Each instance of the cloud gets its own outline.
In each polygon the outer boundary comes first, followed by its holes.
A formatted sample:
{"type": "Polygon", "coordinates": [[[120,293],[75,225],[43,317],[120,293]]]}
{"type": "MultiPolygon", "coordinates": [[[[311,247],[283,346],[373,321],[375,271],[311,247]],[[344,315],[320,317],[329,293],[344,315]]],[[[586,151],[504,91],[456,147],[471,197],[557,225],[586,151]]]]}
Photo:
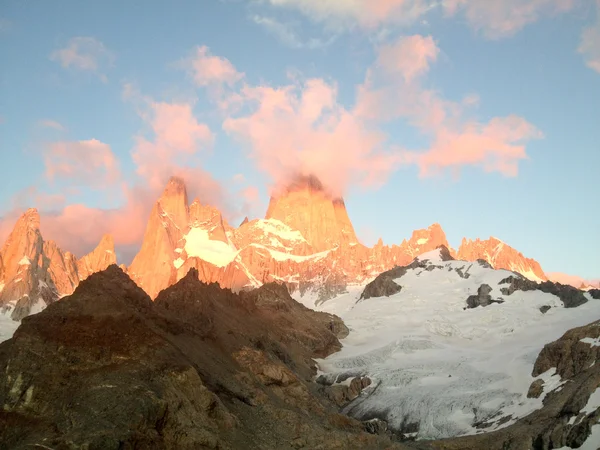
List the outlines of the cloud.
{"type": "Polygon", "coordinates": [[[480,0],[445,0],[444,5],[446,13],[452,17],[458,12],[462,12],[470,26],[476,30],[481,32],[490,39],[496,39],[513,35],[529,24],[535,22],[545,15],[552,15],[567,12],[575,6],[576,0],[504,0],[500,1],[480,0]]]}
{"type": "Polygon", "coordinates": [[[268,32],[277,38],[282,43],[288,47],[296,49],[300,49],[304,48],[311,49],[317,49],[326,47],[332,44],[336,40],[337,35],[332,36],[326,40],[315,38],[308,39],[306,41],[300,38],[295,28],[292,24],[281,22],[274,18],[258,15],[253,15],[251,18],[254,23],[262,27],[268,32]]]}
{"type": "Polygon", "coordinates": [[[322,23],[328,28],[338,31],[349,30],[357,28],[370,32],[389,32],[389,27],[405,27],[416,23],[427,24],[426,15],[436,9],[441,8],[449,18],[462,13],[469,25],[489,38],[494,39],[511,36],[529,24],[535,22],[544,16],[566,12],[573,8],[578,0],[402,0],[267,0],[271,6],[298,10],[315,22],[322,23]]]}
{"type": "Polygon", "coordinates": [[[297,174],[315,174],[335,195],[341,195],[351,186],[380,187],[389,175],[403,165],[417,164],[421,176],[431,176],[450,170],[456,177],[462,166],[477,166],[487,172],[498,172],[506,176],[517,176],[519,162],[527,157],[525,145],[530,139],[542,138],[542,132],[517,114],[481,121],[467,114],[479,104],[479,97],[471,93],[458,102],[445,99],[439,93],[424,86],[425,77],[441,51],[430,36],[415,35],[401,38],[396,41],[378,47],[376,60],[366,73],[364,83],[358,87],[355,105],[349,108],[340,103],[336,83],[317,78],[303,80],[295,75],[290,76],[290,83],[282,86],[243,84],[242,88],[221,93],[218,104],[228,104],[233,96],[238,107],[233,110],[224,109],[223,129],[245,146],[258,168],[270,176],[276,187],[287,184],[297,174]],[[394,121],[403,121],[414,127],[431,140],[428,148],[411,150],[392,142],[383,128],[394,121]]]}
{"type": "Polygon", "coordinates": [[[39,126],[43,127],[44,128],[48,128],[53,129],[59,131],[64,131],[65,127],[60,123],[56,121],[48,119],[43,119],[38,122],[39,126]]]}
{"type": "Polygon", "coordinates": [[[372,186],[381,184],[396,166],[396,156],[384,150],[385,134],[370,128],[337,102],[337,86],[320,79],[309,79],[305,81],[280,87],[258,86],[245,86],[240,93],[250,112],[227,117],[223,124],[224,129],[249,147],[251,157],[260,169],[269,174],[277,186],[287,184],[292,176],[299,174],[313,174],[320,178],[334,194],[339,195],[354,183],[372,186]]]}
{"type": "Polygon", "coordinates": [[[50,59],[59,63],[64,68],[71,68],[82,71],[96,74],[103,82],[108,81],[104,71],[113,64],[115,58],[112,52],[109,51],[102,42],[92,37],[73,37],[64,48],[58,49],[51,53],[50,59]]]}
{"type": "Polygon", "coordinates": [[[547,277],[552,281],[573,286],[579,288],[582,284],[586,285],[590,285],[600,287],[600,279],[585,279],[581,277],[557,272],[551,273],[546,273],[547,277]]]}
{"type": "Polygon", "coordinates": [[[518,171],[518,162],[526,157],[525,144],[528,140],[542,137],[542,133],[524,119],[515,115],[493,118],[485,122],[466,116],[465,108],[472,108],[479,100],[471,94],[461,102],[455,102],[445,99],[437,92],[424,87],[423,80],[440,51],[431,37],[417,35],[401,38],[397,41],[380,47],[376,64],[368,71],[365,83],[359,89],[355,113],[366,119],[385,123],[400,119],[404,120],[431,139],[431,147],[421,151],[403,151],[404,163],[412,163],[419,166],[421,177],[436,174],[445,169],[458,170],[461,166],[470,165],[478,166],[489,172],[496,171],[506,176],[515,176],[518,171]]]}
{"type": "Polygon", "coordinates": [[[583,55],[587,66],[599,73],[600,73],[600,0],[596,0],[597,14],[597,19],[595,24],[584,29],[582,33],[580,44],[577,51],[583,55]]]}
{"type": "Polygon", "coordinates": [[[136,145],[132,152],[132,158],[136,165],[138,174],[153,188],[162,188],[178,168],[182,167],[202,149],[208,148],[214,140],[213,134],[207,125],[197,121],[193,114],[191,104],[182,103],[176,104],[152,101],[149,105],[149,111],[144,114],[144,118],[150,127],[154,136],[152,140],[140,135],[136,137],[136,145]]]}
{"type": "Polygon", "coordinates": [[[184,62],[184,66],[188,69],[197,85],[203,87],[223,84],[232,86],[243,78],[244,74],[236,70],[235,68],[227,59],[211,55],[207,46],[201,46],[196,48],[193,56],[184,62]]]}
{"type": "Polygon", "coordinates": [[[430,0],[267,0],[272,6],[292,8],[299,10],[314,21],[324,23],[328,28],[338,31],[359,27],[364,29],[373,30],[384,24],[407,25],[414,23],[428,11],[435,6],[437,2],[430,0]]]}
{"type": "Polygon", "coordinates": [[[50,143],[44,150],[43,155],[45,167],[45,174],[50,181],[67,179],[72,184],[100,187],[106,186],[116,182],[120,177],[120,171],[118,162],[109,145],[95,139],[81,141],[66,141],[50,143]]]}

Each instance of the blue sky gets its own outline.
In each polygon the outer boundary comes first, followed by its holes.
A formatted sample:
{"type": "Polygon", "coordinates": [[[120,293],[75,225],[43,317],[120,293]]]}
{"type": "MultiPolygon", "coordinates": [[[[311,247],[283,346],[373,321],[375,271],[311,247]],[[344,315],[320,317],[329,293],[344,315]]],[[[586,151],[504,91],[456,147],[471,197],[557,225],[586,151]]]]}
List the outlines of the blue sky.
{"type": "Polygon", "coordinates": [[[149,205],[170,173],[183,173],[200,201],[217,204],[235,225],[246,215],[263,217],[272,185],[283,182],[293,169],[316,172],[335,191],[343,194],[354,226],[365,243],[371,245],[381,236],[386,244],[399,243],[415,229],[441,222],[451,244],[457,247],[462,237],[498,237],[540,263],[546,272],[564,272],[588,278],[600,277],[600,221],[597,180],[600,152],[600,5],[588,0],[431,1],[425,0],[323,0],[88,2],[22,2],[7,0],[0,7],[0,148],[3,169],[0,187],[0,235],[11,227],[16,213],[32,205],[43,211],[42,232],[78,253],[93,247],[103,229],[114,232],[120,246],[132,248],[139,242],[149,205]]]}

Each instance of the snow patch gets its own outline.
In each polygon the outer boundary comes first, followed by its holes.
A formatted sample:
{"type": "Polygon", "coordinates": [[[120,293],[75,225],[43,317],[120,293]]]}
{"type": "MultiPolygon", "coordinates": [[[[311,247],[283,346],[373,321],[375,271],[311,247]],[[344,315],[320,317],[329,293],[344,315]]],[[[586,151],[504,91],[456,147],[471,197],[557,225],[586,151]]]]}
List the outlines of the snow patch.
{"type": "Polygon", "coordinates": [[[276,235],[282,239],[289,241],[306,242],[306,241],[301,232],[293,229],[284,223],[278,220],[274,219],[261,219],[256,222],[255,226],[262,229],[264,233],[276,235]]]}
{"type": "Polygon", "coordinates": [[[189,257],[197,257],[218,267],[225,267],[234,260],[239,252],[226,243],[218,240],[211,240],[207,231],[200,228],[192,228],[184,238],[186,242],[184,248],[189,257]]]}
{"type": "Polygon", "coordinates": [[[183,265],[185,261],[181,258],[177,258],[173,263],[173,264],[176,269],[178,269],[183,265]]]}
{"type": "Polygon", "coordinates": [[[31,265],[31,262],[27,256],[23,256],[23,258],[19,261],[19,265],[31,265]]]}
{"type": "Polygon", "coordinates": [[[600,345],[600,337],[598,338],[593,338],[587,337],[582,339],[579,341],[588,344],[592,347],[599,347],[600,345]]]}
{"type": "Polygon", "coordinates": [[[599,407],[600,409],[600,387],[598,387],[590,396],[587,403],[584,408],[579,412],[581,413],[585,413],[586,415],[595,412],[599,407]]]}
{"type": "Polygon", "coordinates": [[[421,238],[417,240],[417,244],[420,245],[422,245],[428,242],[430,240],[427,238],[421,238]]]}

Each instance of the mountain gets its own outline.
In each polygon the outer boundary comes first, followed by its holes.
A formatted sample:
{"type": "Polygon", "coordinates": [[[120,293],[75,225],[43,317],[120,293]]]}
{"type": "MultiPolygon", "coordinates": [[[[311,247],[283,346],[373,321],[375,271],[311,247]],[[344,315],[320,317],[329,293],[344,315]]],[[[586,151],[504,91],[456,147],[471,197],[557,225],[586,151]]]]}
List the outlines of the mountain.
{"type": "MultiPolygon", "coordinates": [[[[269,282],[283,282],[292,293],[297,293],[313,302],[321,302],[347,291],[348,287],[367,283],[380,273],[397,266],[407,265],[417,256],[443,246],[448,248],[450,255],[472,261],[484,259],[497,268],[503,268],[521,273],[533,280],[542,281],[547,279],[538,263],[494,238],[485,241],[464,239],[457,253],[450,247],[442,227],[436,223],[424,229],[415,230],[410,238],[397,245],[385,245],[381,239],[371,248],[359,242],[342,198],[332,196],[315,176],[299,176],[291,179],[287,186],[274,191],[264,219],[244,220],[238,228],[231,227],[218,209],[195,199],[190,205],[185,182],[180,178],[172,177],[151,212],[140,249],[127,270],[133,280],[153,298],[162,290],[182,279],[192,269],[196,269],[202,282],[215,282],[236,292],[256,288],[269,282]]],[[[24,240],[32,249],[13,246],[0,256],[0,285],[6,284],[0,302],[14,305],[31,292],[34,299],[20,302],[28,305],[13,316],[22,318],[43,293],[47,299],[42,306],[61,296],[70,294],[83,278],[116,262],[113,238],[105,235],[96,250],[79,260],[69,252],[63,252],[52,241],[44,242],[39,233],[39,215],[31,210],[25,214],[33,217],[17,224],[15,236],[29,236],[24,240]],[[24,256],[38,263],[32,273],[33,280],[19,286],[15,285],[20,261],[24,256]],[[26,223],[32,220],[35,225],[29,232],[26,223]]]]}
{"type": "Polygon", "coordinates": [[[354,245],[359,243],[342,198],[334,198],[326,192],[324,187],[320,180],[313,176],[299,176],[271,197],[268,209],[265,218],[278,220],[287,225],[292,229],[299,231],[306,240],[311,243],[312,247],[315,252],[327,251],[335,247],[354,245]]]}
{"type": "Polygon", "coordinates": [[[527,258],[521,253],[516,250],[495,237],[491,237],[487,240],[481,240],[479,239],[471,240],[463,238],[457,254],[457,258],[462,260],[473,261],[480,259],[484,260],[491,264],[494,268],[510,270],[521,274],[534,281],[546,281],[548,278],[544,273],[539,263],[533,259],[527,258]]]}
{"type": "Polygon", "coordinates": [[[28,209],[18,220],[13,230],[0,251],[0,308],[4,314],[10,313],[13,320],[19,320],[28,315],[39,311],[62,296],[71,294],[80,281],[95,272],[106,269],[110,265],[116,263],[114,244],[110,236],[105,236],[98,247],[92,252],[79,260],[71,253],[62,251],[53,241],[44,241],[40,228],[40,217],[37,209],[28,209]]]}

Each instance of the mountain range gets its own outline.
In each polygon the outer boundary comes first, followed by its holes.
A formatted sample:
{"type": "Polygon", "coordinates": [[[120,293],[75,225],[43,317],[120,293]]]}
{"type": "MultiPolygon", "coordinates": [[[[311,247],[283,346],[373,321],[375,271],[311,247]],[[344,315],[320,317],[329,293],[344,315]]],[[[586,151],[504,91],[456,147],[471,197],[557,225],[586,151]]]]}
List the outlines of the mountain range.
{"type": "MultiPolygon", "coordinates": [[[[538,262],[525,256],[497,238],[471,240],[464,238],[457,252],[450,247],[442,227],[436,223],[424,229],[415,230],[410,238],[397,245],[384,245],[381,239],[371,248],[359,242],[342,198],[331,196],[320,180],[313,176],[298,176],[284,188],[273,193],[264,219],[244,220],[236,229],[228,223],[217,208],[203,204],[197,199],[189,203],[185,182],[180,178],[172,177],[151,211],[141,248],[128,267],[120,266],[153,299],[162,290],[183,278],[191,268],[197,269],[201,281],[215,282],[236,292],[272,282],[283,282],[292,293],[297,292],[302,296],[310,292],[321,302],[345,291],[349,285],[365,284],[383,271],[410,263],[416,256],[443,245],[450,248],[451,256],[468,261],[484,260],[495,268],[515,271],[534,281],[544,281],[548,279],[538,262]]],[[[20,218],[0,251],[0,307],[17,320],[72,292],[82,279],[117,262],[114,243],[110,235],[105,236],[94,251],[78,260],[71,252],[60,249],[53,241],[43,239],[39,213],[31,208],[20,218]]]]}

